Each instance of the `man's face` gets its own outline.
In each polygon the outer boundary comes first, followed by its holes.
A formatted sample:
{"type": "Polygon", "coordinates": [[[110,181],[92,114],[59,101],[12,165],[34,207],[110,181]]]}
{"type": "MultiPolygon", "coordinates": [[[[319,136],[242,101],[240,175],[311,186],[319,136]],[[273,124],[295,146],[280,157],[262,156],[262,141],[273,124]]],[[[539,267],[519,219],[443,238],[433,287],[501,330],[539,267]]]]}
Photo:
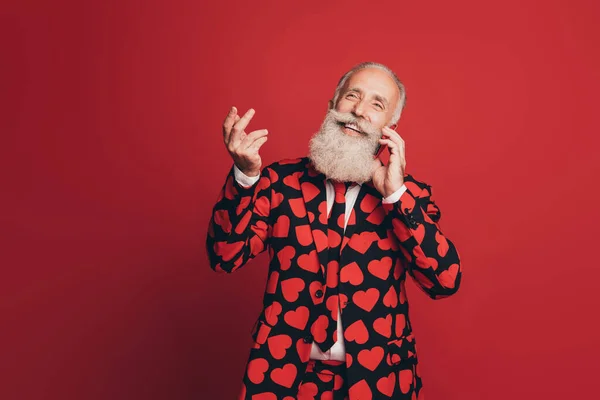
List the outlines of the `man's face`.
{"type": "Polygon", "coordinates": [[[331,104],[319,131],[312,138],[309,144],[309,156],[315,169],[334,181],[363,183],[371,180],[374,167],[381,165],[374,161],[383,127],[388,125],[393,116],[399,97],[399,89],[387,72],[376,68],[369,68],[353,73],[341,89],[337,104],[331,104]]]}
{"type": "MultiPolygon", "coordinates": [[[[337,103],[333,106],[336,111],[347,113],[351,113],[358,118],[361,118],[369,122],[373,127],[379,130],[388,125],[392,118],[399,99],[399,90],[394,81],[387,72],[377,68],[368,68],[353,73],[342,88],[337,103]]],[[[353,136],[360,136],[360,133],[352,129],[352,127],[345,127],[341,130],[348,135],[353,136]]]]}

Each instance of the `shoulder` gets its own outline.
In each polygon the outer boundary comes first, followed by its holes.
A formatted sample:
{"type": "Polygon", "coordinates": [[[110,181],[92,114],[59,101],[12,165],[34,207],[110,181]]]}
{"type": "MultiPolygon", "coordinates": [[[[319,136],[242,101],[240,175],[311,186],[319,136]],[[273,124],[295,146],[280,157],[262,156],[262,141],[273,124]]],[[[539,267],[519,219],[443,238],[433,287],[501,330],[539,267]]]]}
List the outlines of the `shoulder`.
{"type": "Polygon", "coordinates": [[[283,159],[279,161],[272,163],[265,167],[272,175],[273,172],[278,175],[285,176],[298,172],[301,172],[307,170],[309,161],[308,157],[304,157],[300,158],[288,159],[283,159]]]}

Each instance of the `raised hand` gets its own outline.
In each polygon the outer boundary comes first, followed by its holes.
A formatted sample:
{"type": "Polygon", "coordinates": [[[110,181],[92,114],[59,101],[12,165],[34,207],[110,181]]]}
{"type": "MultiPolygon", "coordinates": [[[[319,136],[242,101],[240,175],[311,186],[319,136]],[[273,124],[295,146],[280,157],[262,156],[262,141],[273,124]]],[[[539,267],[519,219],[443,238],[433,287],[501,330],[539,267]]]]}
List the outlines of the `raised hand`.
{"type": "Polygon", "coordinates": [[[255,109],[249,109],[241,118],[237,113],[236,107],[232,107],[224,121],[223,126],[223,136],[224,142],[236,166],[246,175],[251,177],[259,175],[262,162],[259,153],[259,149],[267,140],[268,131],[265,129],[256,130],[249,133],[244,132],[247,126],[255,113],[255,109]]]}
{"type": "Polygon", "coordinates": [[[388,165],[383,165],[378,158],[374,160],[374,171],[372,179],[373,184],[383,197],[387,197],[397,191],[404,184],[404,173],[406,165],[405,152],[405,145],[404,141],[397,132],[385,126],[382,130],[382,137],[379,142],[382,146],[385,145],[388,147],[390,154],[388,165]]]}

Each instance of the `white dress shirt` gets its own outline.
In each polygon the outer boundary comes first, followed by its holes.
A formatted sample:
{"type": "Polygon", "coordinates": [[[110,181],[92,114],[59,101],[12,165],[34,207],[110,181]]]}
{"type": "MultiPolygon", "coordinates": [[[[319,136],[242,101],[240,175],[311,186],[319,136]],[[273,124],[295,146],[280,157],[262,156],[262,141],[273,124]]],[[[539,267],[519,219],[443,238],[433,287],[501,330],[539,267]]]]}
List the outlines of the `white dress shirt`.
{"type": "MultiPolygon", "coordinates": [[[[343,337],[343,329],[341,319],[341,307],[338,307],[337,330],[337,340],[331,348],[324,353],[313,341],[311,351],[310,358],[318,360],[334,360],[345,361],[345,345],[343,337]]],[[[345,196],[346,205],[345,210],[345,228],[361,188],[361,184],[357,184],[349,188],[345,196]]],[[[234,175],[238,183],[242,186],[248,187],[254,185],[260,179],[260,175],[255,177],[249,177],[242,172],[234,164],[234,175]]],[[[327,211],[329,216],[335,198],[333,185],[330,180],[326,180],[326,189],[327,211]]],[[[383,203],[393,203],[397,202],[406,190],[404,183],[397,191],[382,200],[383,203]]]]}

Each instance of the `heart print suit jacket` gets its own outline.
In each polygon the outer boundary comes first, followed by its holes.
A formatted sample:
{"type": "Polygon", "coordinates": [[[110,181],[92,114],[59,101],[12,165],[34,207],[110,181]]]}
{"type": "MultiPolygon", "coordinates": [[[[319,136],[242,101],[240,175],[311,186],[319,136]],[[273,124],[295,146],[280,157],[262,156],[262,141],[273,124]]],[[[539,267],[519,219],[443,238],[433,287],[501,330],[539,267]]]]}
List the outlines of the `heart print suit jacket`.
{"type": "MultiPolygon", "coordinates": [[[[263,169],[260,179],[253,187],[245,188],[238,184],[231,169],[213,211],[206,243],[211,266],[217,272],[234,272],[255,256],[268,248],[270,260],[262,310],[252,331],[252,343],[239,398],[257,400],[295,399],[309,359],[314,332],[311,327],[320,314],[329,311],[324,299],[328,244],[325,176],[315,171],[307,158],[280,161],[263,169]]],[[[396,204],[383,204],[381,195],[370,182],[363,184],[348,222],[341,252],[339,289],[346,354],[347,378],[350,400],[387,399],[418,399],[422,384],[417,365],[417,351],[409,317],[405,286],[407,271],[430,298],[439,299],[453,294],[458,290],[461,279],[461,265],[457,249],[439,228],[440,210],[432,199],[430,186],[406,174],[404,178],[407,189],[396,204]]]]}

